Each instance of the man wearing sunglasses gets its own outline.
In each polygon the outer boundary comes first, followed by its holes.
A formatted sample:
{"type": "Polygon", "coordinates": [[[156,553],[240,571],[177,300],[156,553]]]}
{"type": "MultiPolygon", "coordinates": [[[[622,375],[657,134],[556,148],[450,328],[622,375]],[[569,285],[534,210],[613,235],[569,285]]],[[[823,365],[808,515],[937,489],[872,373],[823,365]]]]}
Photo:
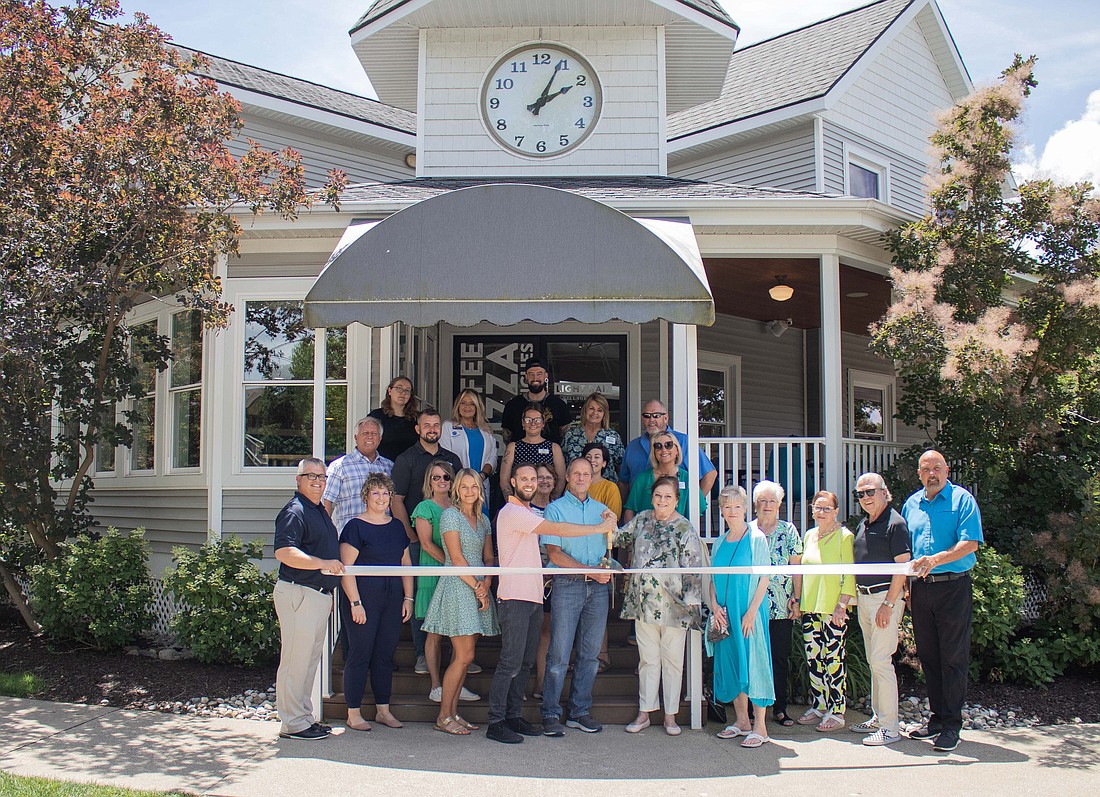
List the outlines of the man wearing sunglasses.
{"type": "Polygon", "coordinates": [[[347,521],[363,512],[367,508],[361,494],[363,485],[370,474],[378,473],[389,476],[394,463],[379,453],[378,449],[384,431],[381,422],[376,418],[367,416],[358,421],[354,437],[355,447],[351,452],[329,464],[327,481],[324,492],[324,506],[331,516],[337,531],[341,531],[347,521]]]}
{"type": "MultiPolygon", "coordinates": [[[[641,415],[643,434],[630,441],[626,449],[620,471],[620,487],[624,500],[628,497],[631,482],[650,468],[650,452],[651,440],[660,434],[667,432],[675,436],[679,442],[685,461],[689,454],[687,434],[669,429],[667,408],[658,399],[651,399],[644,404],[641,415]]],[[[716,468],[700,448],[698,452],[701,491],[705,495],[709,495],[717,476],[716,468]]]]}
{"type": "MultiPolygon", "coordinates": [[[[856,575],[858,618],[863,635],[867,659],[871,672],[871,699],[873,714],[870,720],[850,727],[852,731],[869,734],[862,740],[865,746],[880,746],[892,744],[900,740],[897,681],[892,658],[898,645],[898,627],[904,611],[903,593],[906,579],[904,573],[892,576],[856,575]]],[[[880,473],[863,473],[858,479],[855,495],[866,516],[860,522],[854,542],[854,563],[859,564],[908,562],[911,557],[908,527],[901,515],[890,506],[892,496],[880,473]]]]}

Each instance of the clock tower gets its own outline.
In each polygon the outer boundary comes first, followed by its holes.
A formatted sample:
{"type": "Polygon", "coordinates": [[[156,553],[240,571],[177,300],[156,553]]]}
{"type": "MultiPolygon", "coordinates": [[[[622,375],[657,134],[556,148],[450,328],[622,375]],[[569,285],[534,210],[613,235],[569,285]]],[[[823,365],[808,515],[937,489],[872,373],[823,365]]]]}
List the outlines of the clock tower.
{"type": "Polygon", "coordinates": [[[702,103],[719,96],[738,28],[713,0],[516,0],[491,4],[470,0],[378,0],[351,31],[353,46],[382,101],[417,112],[417,176],[470,178],[564,176],[638,176],[666,174],[666,117],[670,112],[702,103]]]}

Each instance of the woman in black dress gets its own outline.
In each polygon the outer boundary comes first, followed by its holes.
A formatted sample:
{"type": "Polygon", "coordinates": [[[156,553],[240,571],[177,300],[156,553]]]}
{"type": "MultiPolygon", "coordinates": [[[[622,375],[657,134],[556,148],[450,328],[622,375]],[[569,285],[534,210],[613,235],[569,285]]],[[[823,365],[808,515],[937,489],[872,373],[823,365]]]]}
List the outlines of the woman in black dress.
{"type": "Polygon", "coordinates": [[[419,404],[412,381],[405,376],[396,376],[389,384],[380,407],[371,411],[368,416],[378,419],[382,423],[383,435],[377,449],[381,455],[394,462],[401,453],[417,443],[416,421],[419,410],[419,404]]]}

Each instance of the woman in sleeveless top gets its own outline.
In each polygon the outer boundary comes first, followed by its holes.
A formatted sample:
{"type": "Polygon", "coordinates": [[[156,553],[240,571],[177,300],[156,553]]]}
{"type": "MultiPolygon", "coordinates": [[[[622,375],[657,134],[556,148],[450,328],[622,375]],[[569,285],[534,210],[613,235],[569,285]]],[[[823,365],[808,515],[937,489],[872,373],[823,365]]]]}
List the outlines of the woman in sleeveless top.
{"type": "Polygon", "coordinates": [[[556,474],[556,482],[552,497],[559,497],[564,491],[566,474],[563,454],[559,445],[545,439],[542,434],[546,422],[540,405],[530,404],[524,411],[522,421],[525,433],[524,438],[509,443],[505,452],[500,471],[500,483],[505,499],[512,494],[510,480],[513,467],[520,464],[551,464],[556,474]]]}

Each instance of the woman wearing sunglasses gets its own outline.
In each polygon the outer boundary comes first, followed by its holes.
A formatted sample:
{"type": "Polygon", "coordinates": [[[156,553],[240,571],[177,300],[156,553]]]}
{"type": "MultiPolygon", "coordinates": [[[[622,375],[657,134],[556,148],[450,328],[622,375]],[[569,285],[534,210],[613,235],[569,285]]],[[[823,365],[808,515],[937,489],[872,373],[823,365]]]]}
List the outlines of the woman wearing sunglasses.
{"type": "MultiPolygon", "coordinates": [[[[650,448],[650,468],[640,474],[631,484],[629,494],[625,504],[622,518],[624,523],[629,521],[637,514],[651,508],[651,489],[657,478],[664,476],[669,476],[677,480],[679,495],[676,511],[685,517],[689,516],[689,497],[687,489],[689,478],[687,471],[682,465],[682,452],[675,436],[669,432],[660,432],[652,438],[650,448]]],[[[700,514],[706,511],[705,493],[699,490],[700,514]]]]}
{"type": "MultiPolygon", "coordinates": [[[[440,528],[440,521],[444,511],[452,506],[450,492],[455,474],[450,464],[442,460],[433,460],[426,471],[422,487],[424,499],[414,510],[412,518],[421,546],[419,566],[439,567],[443,565],[445,558],[440,528]]],[[[425,639],[425,656],[431,681],[430,699],[439,703],[443,697],[440,676],[442,635],[427,632],[425,639]]],[[[423,620],[438,582],[438,576],[418,576],[414,614],[416,618],[423,620]]],[[[478,700],[479,695],[463,688],[459,699],[469,701],[478,700]]]]}

